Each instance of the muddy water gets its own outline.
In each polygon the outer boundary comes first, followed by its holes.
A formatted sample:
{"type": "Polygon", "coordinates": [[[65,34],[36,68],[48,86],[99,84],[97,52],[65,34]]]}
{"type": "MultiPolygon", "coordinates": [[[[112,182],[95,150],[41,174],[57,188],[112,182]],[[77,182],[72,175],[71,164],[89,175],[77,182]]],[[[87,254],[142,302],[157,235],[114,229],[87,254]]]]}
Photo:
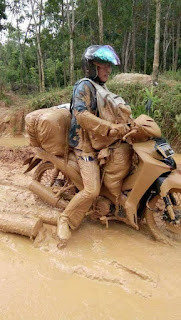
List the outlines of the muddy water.
{"type": "Polygon", "coordinates": [[[0,137],[0,146],[10,147],[17,146],[21,146],[28,145],[29,143],[29,139],[27,137],[23,136],[11,137],[12,136],[7,136],[5,137],[0,137]]]}
{"type": "MultiPolygon", "coordinates": [[[[138,232],[122,224],[111,223],[108,230],[102,225],[85,220],[80,229],[73,233],[72,237],[67,247],[61,251],[57,249],[57,240],[54,235],[56,230],[54,226],[45,225],[35,241],[16,235],[0,233],[0,320],[38,320],[43,319],[60,320],[103,320],[163,320],[167,319],[180,320],[181,308],[181,294],[180,290],[181,284],[180,268],[181,264],[181,248],[179,244],[174,247],[169,247],[153,241],[145,225],[138,232]]],[[[42,212],[48,212],[54,215],[56,211],[37,201],[28,190],[28,185],[31,180],[31,174],[24,175],[22,167],[14,163],[0,165],[0,212],[6,212],[36,215],[42,212]]]]}

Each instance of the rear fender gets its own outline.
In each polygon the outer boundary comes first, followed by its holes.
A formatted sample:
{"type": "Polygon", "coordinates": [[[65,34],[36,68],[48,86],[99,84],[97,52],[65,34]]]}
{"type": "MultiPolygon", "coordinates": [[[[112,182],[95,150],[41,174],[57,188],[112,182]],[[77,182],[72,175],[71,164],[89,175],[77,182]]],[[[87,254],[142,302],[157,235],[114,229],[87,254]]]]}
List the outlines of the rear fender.
{"type": "Polygon", "coordinates": [[[40,149],[37,149],[36,154],[37,158],[42,159],[43,162],[46,161],[50,162],[65,175],[70,178],[70,180],[74,183],[77,188],[77,189],[82,190],[83,188],[83,184],[81,176],[79,171],[78,171],[74,161],[71,158],[67,160],[60,156],[56,156],[47,152],[42,149],[38,148],[40,149]]]}
{"type": "Polygon", "coordinates": [[[23,172],[25,173],[29,172],[39,164],[42,160],[42,159],[36,157],[36,156],[34,157],[33,157],[26,159],[24,163],[22,164],[25,165],[29,164],[28,168],[23,172]]]}

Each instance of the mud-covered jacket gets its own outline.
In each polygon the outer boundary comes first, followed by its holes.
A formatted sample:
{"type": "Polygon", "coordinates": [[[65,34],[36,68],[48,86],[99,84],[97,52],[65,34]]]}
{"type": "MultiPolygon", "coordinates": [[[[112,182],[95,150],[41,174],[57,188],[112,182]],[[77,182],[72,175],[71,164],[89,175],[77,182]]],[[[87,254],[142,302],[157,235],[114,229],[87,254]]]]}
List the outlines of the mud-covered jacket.
{"type": "Polygon", "coordinates": [[[128,123],[130,118],[131,111],[129,106],[127,106],[122,98],[110,92],[105,85],[100,85],[89,79],[84,78],[78,81],[74,86],[72,102],[72,117],[70,135],[69,134],[70,141],[70,145],[74,148],[82,150],[85,152],[92,152],[94,149],[99,150],[110,145],[116,141],[116,137],[109,137],[109,133],[112,123],[128,123]]]}

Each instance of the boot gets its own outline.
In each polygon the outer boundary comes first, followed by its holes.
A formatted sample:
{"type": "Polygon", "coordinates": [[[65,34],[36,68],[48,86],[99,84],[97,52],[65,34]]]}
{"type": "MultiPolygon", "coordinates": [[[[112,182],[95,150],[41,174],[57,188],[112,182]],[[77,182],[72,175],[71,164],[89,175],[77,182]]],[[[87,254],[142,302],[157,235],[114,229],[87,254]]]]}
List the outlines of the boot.
{"type": "Polygon", "coordinates": [[[68,222],[68,217],[64,215],[62,215],[58,218],[57,225],[57,236],[59,237],[60,241],[59,245],[58,243],[58,248],[61,248],[66,246],[67,242],[71,236],[71,233],[68,222]]]}

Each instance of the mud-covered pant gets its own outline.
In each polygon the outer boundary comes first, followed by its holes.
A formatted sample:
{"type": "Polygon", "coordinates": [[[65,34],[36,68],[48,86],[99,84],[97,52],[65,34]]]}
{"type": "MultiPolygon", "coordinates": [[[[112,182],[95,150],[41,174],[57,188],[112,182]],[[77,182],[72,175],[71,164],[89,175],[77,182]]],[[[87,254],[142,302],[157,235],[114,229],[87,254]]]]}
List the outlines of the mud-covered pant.
{"type": "Polygon", "coordinates": [[[74,150],[78,163],[83,183],[84,189],[75,195],[68,205],[64,211],[63,215],[68,216],[69,226],[70,224],[71,229],[75,229],[79,226],[85,215],[87,213],[95,199],[97,198],[100,192],[100,170],[98,162],[96,156],[96,154],[92,153],[86,153],[82,151],[74,149],[74,150]]]}
{"type": "Polygon", "coordinates": [[[111,153],[109,159],[105,165],[104,170],[104,176],[103,181],[104,185],[113,196],[114,196],[115,200],[114,202],[119,203],[123,180],[126,176],[129,173],[132,161],[132,148],[129,144],[125,143],[121,143],[118,147],[111,149],[111,153]]]}
{"type": "MultiPolygon", "coordinates": [[[[98,162],[96,158],[95,154],[85,153],[83,151],[75,150],[74,149],[80,169],[81,176],[83,181],[84,189],[75,195],[68,205],[64,211],[63,215],[68,217],[68,221],[71,229],[75,229],[78,227],[94,201],[98,196],[100,192],[101,185],[100,178],[100,170],[98,162]]],[[[111,150],[111,155],[105,166],[104,171],[103,183],[112,195],[119,201],[119,197],[121,192],[122,181],[129,171],[131,164],[131,154],[132,152],[130,146],[127,144],[122,144],[116,148],[111,150]]]]}

